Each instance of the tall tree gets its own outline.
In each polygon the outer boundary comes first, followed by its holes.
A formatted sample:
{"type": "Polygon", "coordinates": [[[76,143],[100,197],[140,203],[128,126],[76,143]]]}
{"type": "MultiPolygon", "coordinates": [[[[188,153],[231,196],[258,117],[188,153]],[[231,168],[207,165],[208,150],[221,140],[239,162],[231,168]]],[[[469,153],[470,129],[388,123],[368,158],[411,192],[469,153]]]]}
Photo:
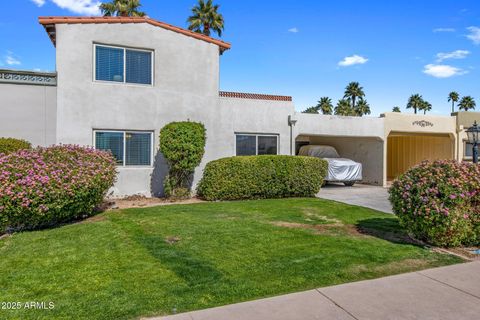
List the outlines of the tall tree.
{"type": "Polygon", "coordinates": [[[401,111],[400,107],[396,106],[394,106],[392,110],[392,112],[401,113],[401,111]]]}
{"type": "Polygon", "coordinates": [[[356,115],[353,109],[352,109],[350,101],[347,99],[342,99],[338,101],[334,111],[335,115],[346,116],[352,116],[356,115]]]}
{"type": "Polygon", "coordinates": [[[218,12],[219,6],[213,4],[212,0],[199,0],[197,5],[192,8],[192,15],[186,20],[189,24],[188,29],[198,33],[201,33],[207,36],[210,36],[212,31],[217,33],[220,38],[224,29],[224,20],[223,15],[218,12]]]}
{"type": "Polygon", "coordinates": [[[414,113],[417,114],[417,110],[422,106],[423,100],[422,96],[419,94],[413,94],[415,95],[411,95],[408,101],[406,108],[408,109],[412,108],[414,109],[414,113]]]}
{"type": "Polygon", "coordinates": [[[137,17],[141,17],[145,16],[145,12],[137,10],[141,7],[140,0],[112,0],[111,2],[103,3],[99,6],[101,11],[104,16],[108,16],[137,17]]]}
{"type": "Polygon", "coordinates": [[[309,107],[303,111],[301,112],[303,113],[316,114],[320,113],[319,112],[318,106],[312,106],[310,107],[309,107]]]}
{"type": "Polygon", "coordinates": [[[351,109],[355,109],[357,98],[362,98],[366,95],[365,94],[363,90],[363,87],[360,86],[358,82],[350,82],[345,89],[344,98],[345,99],[349,99],[351,102],[351,109]]]}
{"type": "Polygon", "coordinates": [[[333,105],[331,99],[328,97],[321,97],[317,105],[317,110],[321,111],[323,115],[331,115],[333,111],[333,105]]]}
{"type": "Polygon", "coordinates": [[[459,110],[470,111],[468,110],[473,109],[474,110],[476,106],[476,103],[473,97],[469,96],[463,96],[458,105],[459,106],[459,110]]]}
{"type": "Polygon", "coordinates": [[[449,93],[448,98],[448,102],[451,102],[452,104],[452,113],[456,112],[455,111],[455,104],[459,99],[459,94],[457,92],[453,91],[449,93]]]}
{"type": "Polygon", "coordinates": [[[354,110],[355,114],[358,116],[368,115],[372,113],[371,112],[369,104],[368,103],[366,99],[360,98],[360,99],[357,104],[357,105],[354,110]]]}
{"type": "Polygon", "coordinates": [[[419,110],[422,110],[426,115],[426,112],[431,110],[432,109],[432,105],[427,101],[423,100],[421,106],[420,105],[419,110]]]}

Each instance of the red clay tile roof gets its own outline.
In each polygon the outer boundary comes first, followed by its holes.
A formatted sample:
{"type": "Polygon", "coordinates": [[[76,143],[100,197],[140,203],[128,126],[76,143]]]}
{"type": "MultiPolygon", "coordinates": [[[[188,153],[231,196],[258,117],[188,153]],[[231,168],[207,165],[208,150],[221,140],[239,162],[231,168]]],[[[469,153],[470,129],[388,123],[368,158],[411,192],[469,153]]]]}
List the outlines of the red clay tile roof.
{"type": "Polygon", "coordinates": [[[116,23],[146,23],[188,36],[214,44],[219,46],[221,51],[222,52],[231,48],[231,44],[220,40],[216,39],[188,30],[184,29],[165,23],[146,17],[73,17],[52,16],[48,17],[39,17],[39,23],[43,25],[54,45],[56,41],[55,34],[55,24],[94,24],[105,23],[109,24],[116,23]]]}
{"type": "Polygon", "coordinates": [[[219,94],[220,97],[234,98],[251,99],[264,100],[285,101],[292,101],[292,97],[290,96],[271,95],[263,94],[246,93],[234,92],[230,92],[220,91],[219,94]]]}

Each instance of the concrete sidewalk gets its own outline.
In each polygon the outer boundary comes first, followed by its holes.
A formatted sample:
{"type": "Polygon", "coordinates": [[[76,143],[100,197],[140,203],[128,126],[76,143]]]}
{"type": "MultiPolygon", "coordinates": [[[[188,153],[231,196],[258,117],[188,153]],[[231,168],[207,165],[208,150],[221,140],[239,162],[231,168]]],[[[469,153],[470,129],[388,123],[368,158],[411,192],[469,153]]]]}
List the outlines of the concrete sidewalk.
{"type": "Polygon", "coordinates": [[[329,287],[276,297],[171,316],[151,319],[166,320],[273,320],[320,319],[324,320],[341,319],[384,320],[388,319],[451,320],[475,320],[480,319],[480,262],[469,263],[405,274],[329,287]]]}

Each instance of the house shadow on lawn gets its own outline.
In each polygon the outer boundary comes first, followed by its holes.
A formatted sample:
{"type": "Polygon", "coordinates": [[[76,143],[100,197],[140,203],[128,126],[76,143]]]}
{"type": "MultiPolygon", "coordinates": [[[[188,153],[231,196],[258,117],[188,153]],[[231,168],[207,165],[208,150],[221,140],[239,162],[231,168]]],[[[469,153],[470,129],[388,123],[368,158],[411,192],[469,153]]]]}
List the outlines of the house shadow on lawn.
{"type": "Polygon", "coordinates": [[[178,246],[177,243],[183,241],[177,237],[164,237],[160,235],[146,234],[134,236],[135,241],[148,250],[151,256],[160,262],[163,266],[171,271],[184,280],[190,287],[205,284],[211,284],[220,281],[224,277],[221,272],[208,262],[187,252],[178,246]]]}
{"type": "Polygon", "coordinates": [[[358,232],[362,234],[371,236],[392,242],[398,244],[407,244],[412,245],[423,246],[423,244],[416,240],[411,238],[408,234],[400,225],[398,219],[391,217],[384,218],[374,218],[362,220],[358,221],[355,226],[358,232]]]}

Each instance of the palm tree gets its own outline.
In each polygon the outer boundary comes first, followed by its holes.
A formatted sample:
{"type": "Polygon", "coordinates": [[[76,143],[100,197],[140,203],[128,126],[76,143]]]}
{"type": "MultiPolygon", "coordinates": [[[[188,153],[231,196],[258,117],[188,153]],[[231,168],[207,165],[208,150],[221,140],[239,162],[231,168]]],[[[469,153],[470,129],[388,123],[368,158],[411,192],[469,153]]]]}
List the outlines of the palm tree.
{"type": "Polygon", "coordinates": [[[188,29],[198,33],[201,33],[209,37],[212,31],[216,32],[220,38],[224,27],[224,19],[222,14],[218,13],[219,5],[214,5],[211,0],[199,0],[197,5],[192,8],[192,14],[187,21],[189,25],[188,29]]]}
{"type": "Polygon", "coordinates": [[[394,106],[392,110],[392,112],[402,113],[401,112],[401,111],[400,107],[396,106],[394,106]]]}
{"type": "Polygon", "coordinates": [[[432,109],[432,105],[427,101],[423,100],[421,106],[420,105],[419,110],[423,110],[424,112],[425,115],[426,113],[426,112],[431,110],[432,109]]]}
{"type": "Polygon", "coordinates": [[[131,16],[136,17],[141,17],[145,16],[145,12],[142,12],[138,10],[141,7],[140,0],[112,0],[111,2],[105,3],[100,4],[100,9],[104,16],[118,16],[127,17],[131,16]]]}
{"type": "Polygon", "coordinates": [[[361,117],[361,116],[365,115],[369,115],[371,112],[370,107],[366,99],[360,98],[357,105],[354,110],[356,114],[357,115],[361,117]]]}
{"type": "Polygon", "coordinates": [[[422,96],[419,94],[413,94],[415,95],[411,95],[408,101],[406,108],[408,109],[412,108],[414,109],[414,113],[417,114],[417,110],[422,106],[423,100],[422,96]]]}
{"type": "Polygon", "coordinates": [[[474,110],[476,106],[476,102],[475,102],[473,97],[469,96],[463,96],[458,105],[459,106],[459,110],[463,110],[468,111],[471,109],[473,109],[474,110]]]}
{"type": "Polygon", "coordinates": [[[455,104],[459,99],[459,94],[457,92],[453,91],[449,93],[448,98],[448,102],[451,102],[452,104],[452,113],[456,112],[455,111],[455,104]]]}
{"type": "Polygon", "coordinates": [[[310,107],[309,107],[303,111],[301,112],[303,113],[316,114],[320,113],[318,111],[318,106],[312,106],[310,107]]]}
{"type": "Polygon", "coordinates": [[[334,111],[335,115],[346,116],[351,116],[355,115],[355,113],[351,106],[351,104],[349,100],[345,99],[340,99],[342,100],[339,100],[336,106],[334,111]]]}
{"type": "Polygon", "coordinates": [[[351,109],[355,109],[356,104],[356,99],[359,98],[363,98],[365,95],[363,91],[363,89],[359,84],[358,82],[350,82],[345,89],[344,98],[350,99],[351,103],[351,109]]]}
{"type": "Polygon", "coordinates": [[[319,110],[325,115],[331,115],[333,111],[333,107],[331,99],[328,97],[322,97],[318,102],[317,106],[317,110],[319,110]]]}

